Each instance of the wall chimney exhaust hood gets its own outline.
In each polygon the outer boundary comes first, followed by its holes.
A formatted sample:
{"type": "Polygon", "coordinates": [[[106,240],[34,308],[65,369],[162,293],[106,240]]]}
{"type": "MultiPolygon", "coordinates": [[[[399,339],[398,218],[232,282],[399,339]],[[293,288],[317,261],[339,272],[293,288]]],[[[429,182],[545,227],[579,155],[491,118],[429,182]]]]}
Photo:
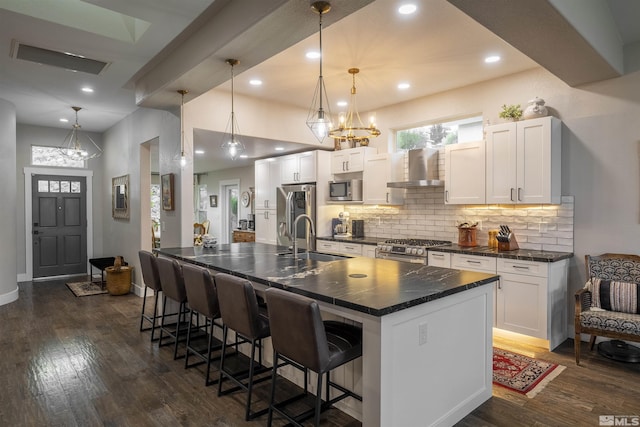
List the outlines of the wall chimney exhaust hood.
{"type": "Polygon", "coordinates": [[[412,188],[419,187],[444,186],[444,181],[439,179],[438,160],[438,149],[425,148],[423,149],[408,150],[408,181],[396,182],[388,182],[386,187],[393,188],[412,188]]]}

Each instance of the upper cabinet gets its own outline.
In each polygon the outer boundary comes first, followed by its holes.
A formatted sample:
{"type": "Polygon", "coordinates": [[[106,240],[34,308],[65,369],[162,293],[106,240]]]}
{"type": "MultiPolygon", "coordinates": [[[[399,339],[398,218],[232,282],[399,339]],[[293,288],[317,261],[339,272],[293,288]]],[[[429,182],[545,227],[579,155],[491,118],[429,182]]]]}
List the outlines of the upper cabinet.
{"type": "Polygon", "coordinates": [[[301,153],[284,156],[280,158],[281,170],[281,184],[305,183],[316,182],[316,161],[317,151],[309,151],[301,153]]]}
{"type": "Polygon", "coordinates": [[[396,153],[388,153],[368,155],[365,161],[363,176],[363,204],[388,205],[400,205],[404,203],[404,189],[400,188],[388,188],[386,183],[390,182],[401,181],[404,177],[404,153],[398,152],[396,153]]]}
{"type": "Polygon", "coordinates": [[[552,203],[556,204],[561,202],[561,121],[552,116],[496,125],[486,127],[486,203],[494,204],[531,204],[552,203]]]}
{"type": "Polygon", "coordinates": [[[485,145],[484,141],[445,145],[445,204],[485,204],[485,145]]]}
{"type": "Polygon", "coordinates": [[[280,184],[280,163],[277,158],[257,160],[255,163],[255,209],[276,209],[277,188],[280,184]]]}
{"type": "Polygon", "coordinates": [[[331,155],[331,173],[334,174],[350,173],[355,172],[363,172],[365,161],[368,155],[376,154],[378,149],[371,147],[359,147],[349,149],[334,151],[331,155]]]}

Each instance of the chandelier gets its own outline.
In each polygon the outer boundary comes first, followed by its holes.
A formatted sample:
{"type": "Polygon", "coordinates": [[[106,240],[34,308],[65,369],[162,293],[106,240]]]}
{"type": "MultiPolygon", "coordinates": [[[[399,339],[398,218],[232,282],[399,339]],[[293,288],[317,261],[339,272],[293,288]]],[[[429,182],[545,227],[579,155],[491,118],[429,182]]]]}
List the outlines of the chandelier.
{"type": "Polygon", "coordinates": [[[62,146],[57,147],[58,151],[62,156],[75,161],[82,161],[96,158],[102,154],[102,149],[93,141],[89,135],[80,132],[81,126],[78,122],[78,111],[82,109],[81,107],[73,106],[72,108],[75,112],[75,122],[71,130],[65,138],[62,146]],[[81,140],[85,142],[84,146],[82,145],[81,140]]]}
{"type": "Polygon", "coordinates": [[[183,168],[187,165],[187,158],[185,154],[184,131],[184,97],[188,92],[188,90],[182,89],[177,91],[181,96],[180,120],[180,139],[181,143],[180,148],[180,166],[183,168]]]}
{"type": "Polygon", "coordinates": [[[357,110],[355,76],[360,70],[357,68],[349,68],[348,73],[352,75],[352,84],[349,107],[347,113],[341,113],[339,117],[338,128],[332,128],[329,132],[329,136],[338,142],[347,142],[349,147],[353,147],[357,144],[365,146],[369,144],[369,138],[376,137],[381,134],[380,130],[376,128],[375,119],[373,115],[370,118],[368,127],[364,125],[357,110]]]}
{"type": "Polygon", "coordinates": [[[330,10],[332,5],[327,1],[312,1],[311,6],[312,10],[319,14],[319,51],[320,55],[319,66],[319,76],[306,123],[314,135],[320,143],[329,135],[329,131],[332,125],[331,120],[331,113],[329,108],[329,104],[324,83],[322,68],[323,61],[322,46],[322,15],[330,10]]]}
{"type": "Polygon", "coordinates": [[[240,63],[237,59],[227,59],[225,62],[231,66],[231,112],[223,138],[222,148],[231,160],[235,160],[245,151],[245,147],[239,135],[239,129],[234,110],[234,66],[240,63]]]}

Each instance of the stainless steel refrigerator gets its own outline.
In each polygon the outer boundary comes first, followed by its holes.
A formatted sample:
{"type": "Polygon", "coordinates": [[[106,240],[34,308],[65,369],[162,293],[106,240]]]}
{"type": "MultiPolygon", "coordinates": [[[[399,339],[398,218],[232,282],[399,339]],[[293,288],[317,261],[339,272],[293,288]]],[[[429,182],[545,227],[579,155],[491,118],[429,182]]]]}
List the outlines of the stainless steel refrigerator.
{"type": "MultiPolygon", "coordinates": [[[[302,184],[298,185],[287,185],[278,188],[277,210],[278,228],[278,245],[291,246],[293,242],[293,222],[300,214],[306,214],[310,216],[315,224],[317,219],[316,214],[316,188],[315,184],[302,184]]],[[[304,220],[299,220],[297,226],[297,244],[299,249],[316,250],[315,236],[310,236],[310,227],[308,221],[304,220]]]]}

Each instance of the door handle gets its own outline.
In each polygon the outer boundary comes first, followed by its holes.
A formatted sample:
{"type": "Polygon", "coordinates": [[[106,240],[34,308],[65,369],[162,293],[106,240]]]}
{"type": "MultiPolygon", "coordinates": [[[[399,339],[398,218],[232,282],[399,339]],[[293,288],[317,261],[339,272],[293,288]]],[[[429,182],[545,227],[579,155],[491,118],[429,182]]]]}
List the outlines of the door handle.
{"type": "Polygon", "coordinates": [[[38,235],[40,233],[38,232],[40,231],[37,230],[33,231],[34,236],[35,235],[38,235]]]}
{"type": "Polygon", "coordinates": [[[348,172],[349,168],[349,161],[346,161],[346,169],[348,172]]]}
{"type": "Polygon", "coordinates": [[[521,194],[522,190],[523,189],[519,187],[518,190],[518,201],[522,201],[521,194]]]}
{"type": "Polygon", "coordinates": [[[389,203],[389,192],[387,192],[386,195],[386,203],[389,203]]]}
{"type": "Polygon", "coordinates": [[[347,162],[343,161],[342,164],[342,171],[345,171],[345,163],[347,162]]]}
{"type": "Polygon", "coordinates": [[[447,189],[445,192],[445,202],[449,202],[449,192],[447,189]]]}
{"type": "Polygon", "coordinates": [[[510,200],[513,201],[514,201],[514,195],[513,197],[514,189],[515,188],[511,188],[510,191],[510,200]]]}

